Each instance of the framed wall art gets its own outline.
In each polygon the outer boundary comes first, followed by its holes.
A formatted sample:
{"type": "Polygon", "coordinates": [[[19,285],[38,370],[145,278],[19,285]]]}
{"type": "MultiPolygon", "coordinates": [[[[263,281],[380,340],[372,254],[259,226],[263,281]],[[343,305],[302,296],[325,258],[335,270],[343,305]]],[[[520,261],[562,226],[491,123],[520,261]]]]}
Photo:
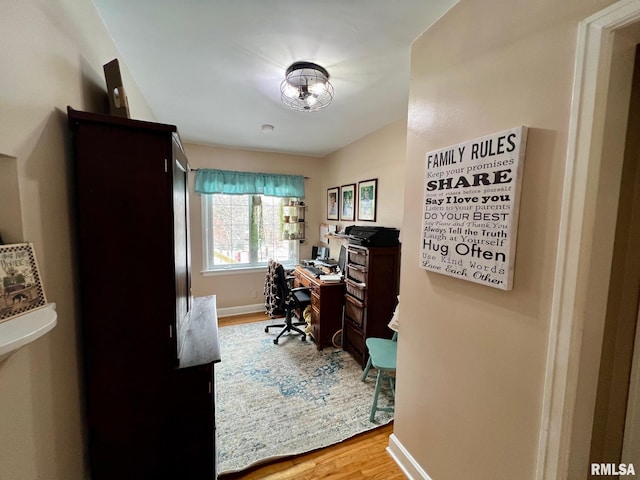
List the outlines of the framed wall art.
{"type": "Polygon", "coordinates": [[[344,221],[354,221],[355,219],[356,196],[355,194],[356,184],[349,184],[341,186],[340,191],[341,195],[340,202],[341,207],[340,212],[340,219],[344,221]]]}
{"type": "Polygon", "coordinates": [[[519,126],[511,129],[425,153],[424,189],[420,267],[430,271],[495,288],[505,290],[512,290],[517,236],[521,186],[528,129],[524,126],[519,126]]]}
{"type": "Polygon", "coordinates": [[[339,187],[334,187],[327,190],[327,220],[339,220],[339,187]]]}
{"type": "Polygon", "coordinates": [[[22,243],[18,244],[9,244],[0,246],[0,323],[35,309],[43,307],[47,304],[39,273],[34,250],[32,243],[22,243]]]}
{"type": "Polygon", "coordinates": [[[377,178],[358,182],[358,221],[376,221],[377,195],[377,178]]]}

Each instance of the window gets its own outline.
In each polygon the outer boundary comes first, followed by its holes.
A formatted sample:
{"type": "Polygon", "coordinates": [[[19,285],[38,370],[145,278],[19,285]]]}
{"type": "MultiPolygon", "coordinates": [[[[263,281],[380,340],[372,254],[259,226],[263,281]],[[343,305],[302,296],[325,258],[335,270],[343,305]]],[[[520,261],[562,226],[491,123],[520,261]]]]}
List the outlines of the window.
{"type": "Polygon", "coordinates": [[[202,196],[203,223],[204,269],[210,271],[266,266],[270,258],[286,265],[298,264],[298,242],[284,239],[285,228],[284,219],[284,210],[285,198],[260,195],[241,195],[211,194],[202,196]]]}

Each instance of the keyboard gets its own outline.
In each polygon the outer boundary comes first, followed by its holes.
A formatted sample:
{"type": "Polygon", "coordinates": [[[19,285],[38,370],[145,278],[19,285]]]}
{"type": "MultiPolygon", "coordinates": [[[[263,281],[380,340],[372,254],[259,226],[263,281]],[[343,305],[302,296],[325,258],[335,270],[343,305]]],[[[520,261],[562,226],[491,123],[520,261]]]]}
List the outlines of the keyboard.
{"type": "Polygon", "coordinates": [[[304,268],[311,273],[317,278],[321,275],[324,275],[325,273],[324,271],[318,268],[311,266],[305,266],[304,268]]]}

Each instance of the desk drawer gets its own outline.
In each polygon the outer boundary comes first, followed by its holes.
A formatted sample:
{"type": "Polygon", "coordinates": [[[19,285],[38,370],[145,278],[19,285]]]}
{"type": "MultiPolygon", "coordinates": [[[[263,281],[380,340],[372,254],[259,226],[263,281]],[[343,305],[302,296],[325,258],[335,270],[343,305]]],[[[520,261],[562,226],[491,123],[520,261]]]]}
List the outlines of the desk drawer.
{"type": "Polygon", "coordinates": [[[295,276],[297,281],[297,286],[309,287],[311,283],[310,279],[307,277],[298,273],[299,272],[295,272],[295,276]]]}
{"type": "Polygon", "coordinates": [[[320,340],[319,335],[319,328],[320,324],[319,317],[319,311],[313,308],[312,307],[311,314],[310,328],[312,336],[317,340],[320,340]]]}
{"type": "Polygon", "coordinates": [[[354,264],[367,267],[368,263],[368,250],[363,248],[359,249],[353,246],[349,246],[347,250],[348,258],[347,264],[354,264]]]}
{"type": "Polygon", "coordinates": [[[348,279],[346,281],[346,289],[348,294],[354,297],[358,300],[362,302],[366,301],[366,287],[360,284],[358,284],[348,279]]]}
{"type": "Polygon", "coordinates": [[[346,278],[354,281],[358,283],[366,283],[367,277],[367,269],[361,266],[357,265],[347,265],[346,272],[346,278]]]}
{"type": "Polygon", "coordinates": [[[312,289],[311,298],[311,304],[315,309],[320,310],[321,298],[318,292],[317,292],[312,289]]]}
{"type": "Polygon", "coordinates": [[[343,333],[343,343],[348,351],[354,354],[356,358],[362,365],[364,368],[364,359],[366,355],[366,351],[365,338],[363,332],[356,327],[348,323],[345,323],[343,333]]]}
{"type": "Polygon", "coordinates": [[[345,295],[345,316],[348,321],[363,329],[363,324],[366,318],[366,309],[365,305],[349,295],[345,295]]]}

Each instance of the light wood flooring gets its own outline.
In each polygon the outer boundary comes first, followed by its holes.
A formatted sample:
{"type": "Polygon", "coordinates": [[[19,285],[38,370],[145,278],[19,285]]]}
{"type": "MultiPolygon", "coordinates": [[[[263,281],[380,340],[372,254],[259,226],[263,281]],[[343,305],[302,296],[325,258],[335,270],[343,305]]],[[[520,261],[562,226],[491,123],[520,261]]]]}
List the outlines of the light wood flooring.
{"type": "MultiPolygon", "coordinates": [[[[386,451],[389,437],[393,432],[393,423],[366,432],[335,445],[302,455],[279,460],[234,474],[220,475],[220,480],[332,480],[403,480],[407,478],[386,451]]],[[[265,314],[259,313],[218,319],[220,327],[260,321],[270,319],[265,314]]]]}

